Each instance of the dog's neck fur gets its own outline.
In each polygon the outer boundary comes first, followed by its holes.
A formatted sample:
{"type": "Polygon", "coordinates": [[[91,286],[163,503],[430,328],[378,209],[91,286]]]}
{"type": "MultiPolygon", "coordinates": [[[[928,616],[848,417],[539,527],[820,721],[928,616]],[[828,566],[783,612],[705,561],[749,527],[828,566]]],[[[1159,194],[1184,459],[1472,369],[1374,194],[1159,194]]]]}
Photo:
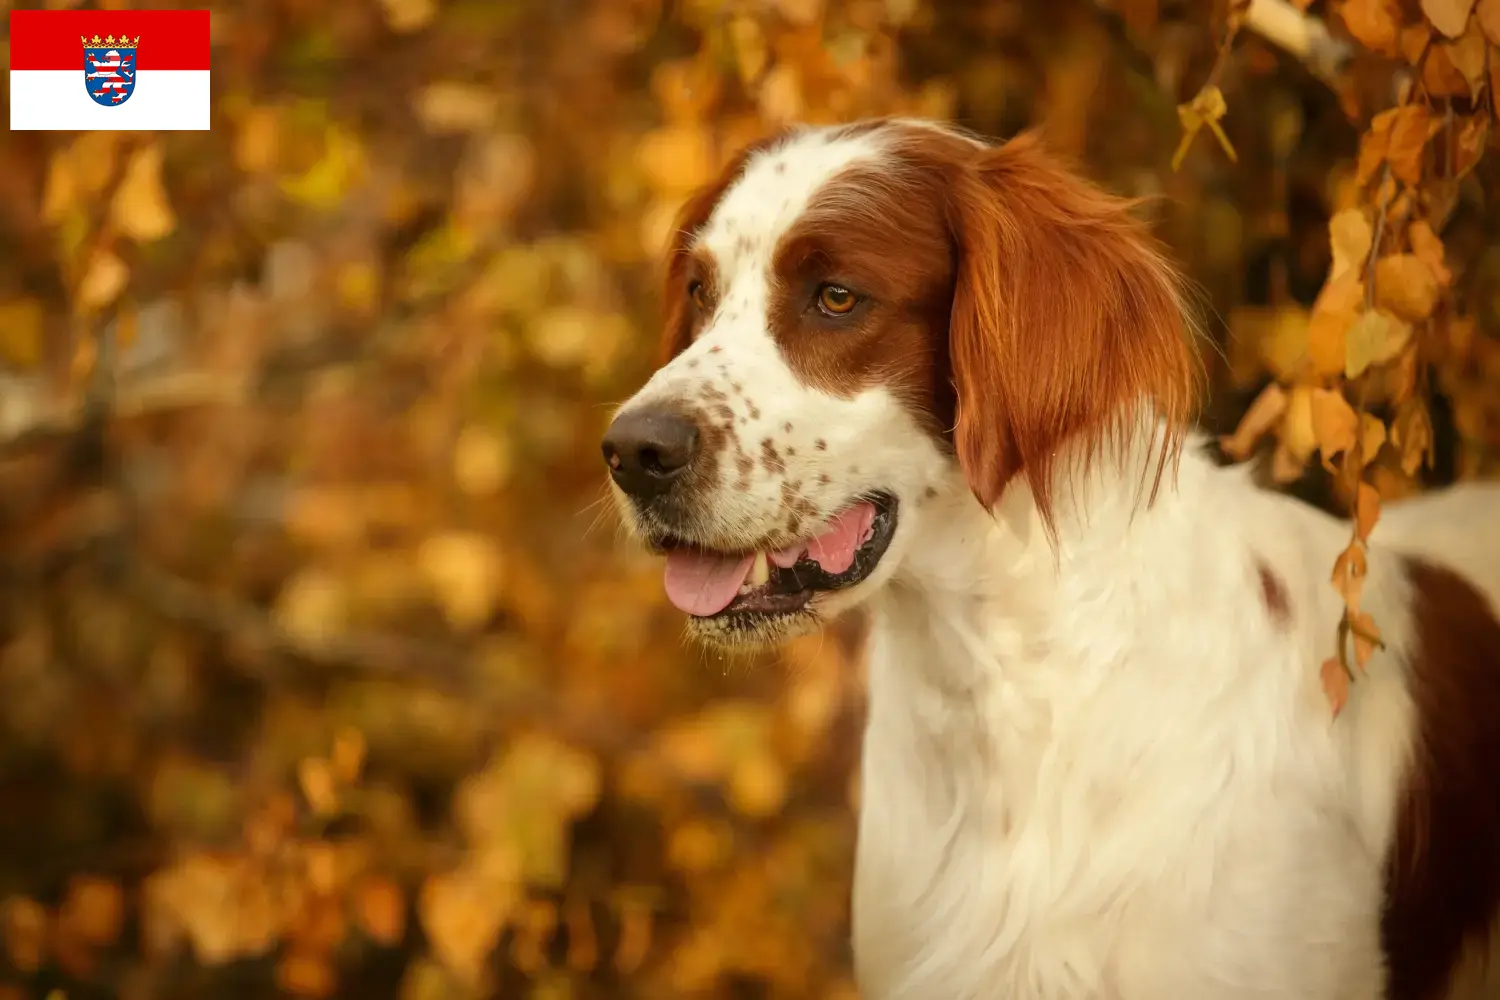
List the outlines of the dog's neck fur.
{"type": "MultiPolygon", "coordinates": [[[[1060,496],[1055,539],[1044,528],[1023,482],[1012,485],[992,515],[977,505],[959,476],[927,504],[899,572],[872,602],[869,724],[865,746],[855,933],[862,981],[882,985],[879,997],[1130,996],[1131,936],[1213,919],[1207,908],[1255,887],[1228,887],[1210,868],[1225,846],[1208,849],[1191,827],[1224,824],[1218,835],[1260,830],[1287,760],[1299,760],[1296,782],[1316,781],[1339,753],[1314,671],[1299,677],[1285,655],[1285,668],[1246,669],[1245,657],[1273,660],[1286,635],[1252,624],[1260,608],[1252,534],[1228,523],[1213,478],[1248,474],[1217,469],[1191,445],[1150,503],[1150,481],[1137,475],[1144,449],[1100,461],[1060,496]],[[1232,701],[1246,721],[1237,729],[1205,725],[1232,701]],[[1228,802],[1223,791],[1232,772],[1245,791],[1228,802]],[[1288,729],[1287,703],[1309,717],[1288,729]],[[1242,649],[1222,648],[1230,636],[1240,636],[1242,649]]],[[[1329,844],[1330,863],[1364,870],[1346,884],[1378,886],[1378,843],[1329,844]]],[[[1336,594],[1295,593],[1304,610],[1336,623],[1336,594]]],[[[1379,952],[1373,925],[1368,939],[1350,941],[1351,954],[1379,952]]],[[[1159,948],[1137,959],[1153,965],[1150,982],[1162,983],[1159,948]]],[[[1308,982],[1303,968],[1286,972],[1288,985],[1308,982]]],[[[1378,909],[1370,900],[1340,901],[1351,906],[1378,909]]],[[[1183,988],[1200,982],[1185,965],[1183,988]]],[[[1321,531],[1334,523],[1308,510],[1321,531]]],[[[1329,530],[1327,559],[1338,550],[1329,530]]]]}

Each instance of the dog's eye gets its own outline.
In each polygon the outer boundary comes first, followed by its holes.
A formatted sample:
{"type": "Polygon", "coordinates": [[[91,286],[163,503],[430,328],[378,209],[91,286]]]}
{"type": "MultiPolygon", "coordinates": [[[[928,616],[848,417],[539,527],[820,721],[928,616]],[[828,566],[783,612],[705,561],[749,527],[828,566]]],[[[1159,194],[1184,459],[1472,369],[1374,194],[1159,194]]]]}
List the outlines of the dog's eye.
{"type": "Polygon", "coordinates": [[[687,291],[690,298],[695,307],[701,310],[706,310],[708,306],[708,294],[703,282],[695,280],[689,283],[687,291]]]}
{"type": "Polygon", "coordinates": [[[858,296],[848,288],[834,284],[824,284],[819,288],[816,301],[819,310],[826,315],[835,318],[845,316],[853,310],[858,301],[858,296]]]}

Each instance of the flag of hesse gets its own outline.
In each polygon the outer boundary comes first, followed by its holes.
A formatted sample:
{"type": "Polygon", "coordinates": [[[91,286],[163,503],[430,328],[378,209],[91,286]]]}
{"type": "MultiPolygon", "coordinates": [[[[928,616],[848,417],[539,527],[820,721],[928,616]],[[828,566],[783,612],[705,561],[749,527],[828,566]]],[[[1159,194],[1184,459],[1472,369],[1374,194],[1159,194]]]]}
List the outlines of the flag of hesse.
{"type": "Polygon", "coordinates": [[[207,130],[210,126],[210,16],[207,10],[146,11],[16,10],[10,11],[10,129],[15,130],[207,130]]]}

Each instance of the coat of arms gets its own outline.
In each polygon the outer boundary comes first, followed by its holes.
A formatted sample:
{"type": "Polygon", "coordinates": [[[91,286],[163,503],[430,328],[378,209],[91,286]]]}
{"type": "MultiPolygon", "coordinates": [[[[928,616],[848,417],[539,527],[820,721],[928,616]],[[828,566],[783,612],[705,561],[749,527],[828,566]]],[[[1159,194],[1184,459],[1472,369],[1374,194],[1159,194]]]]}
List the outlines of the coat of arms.
{"type": "Polygon", "coordinates": [[[108,36],[104,38],[95,35],[91,38],[81,36],[85,55],[85,84],[88,94],[95,103],[106,106],[114,106],[125,103],[134,91],[136,72],[136,52],[140,38],[108,36]]]}

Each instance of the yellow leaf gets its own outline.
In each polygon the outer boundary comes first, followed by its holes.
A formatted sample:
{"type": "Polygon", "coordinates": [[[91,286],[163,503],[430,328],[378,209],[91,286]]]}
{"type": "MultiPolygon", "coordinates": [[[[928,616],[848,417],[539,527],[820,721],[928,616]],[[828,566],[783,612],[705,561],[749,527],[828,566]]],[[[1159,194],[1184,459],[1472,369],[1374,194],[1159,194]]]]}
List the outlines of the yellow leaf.
{"type": "Polygon", "coordinates": [[[1191,143],[1201,129],[1207,127],[1212,132],[1230,161],[1237,162],[1237,156],[1221,126],[1220,122],[1227,112],[1227,104],[1220,89],[1215,85],[1207,85],[1200,90],[1190,102],[1178,106],[1177,111],[1183,131],[1182,139],[1173,157],[1172,166],[1174,171],[1179,168],[1191,143]]]}
{"type": "Polygon", "coordinates": [[[1233,459],[1241,461],[1248,457],[1260,439],[1276,425],[1285,415],[1289,401],[1286,394],[1279,384],[1272,382],[1260,393],[1241,419],[1233,435],[1220,438],[1221,448],[1233,459]]]}
{"type": "Polygon", "coordinates": [[[1464,79],[1470,100],[1477,100],[1485,85],[1487,62],[1487,45],[1484,34],[1476,25],[1456,41],[1443,47],[1452,65],[1464,79]]]}
{"type": "Polygon", "coordinates": [[[327,816],[338,811],[338,788],[333,770],[328,761],[320,757],[309,757],[301,760],[298,766],[299,785],[309,805],[316,814],[327,816]]]}
{"type": "Polygon", "coordinates": [[[364,150],[357,137],[337,124],[330,124],[325,131],[323,155],[302,174],[295,177],[282,179],[280,185],[283,192],[289,197],[313,208],[327,210],[340,205],[364,169],[364,150]]]}
{"type": "Polygon", "coordinates": [[[1413,332],[1411,325],[1378,309],[1364,311],[1347,333],[1344,376],[1355,380],[1371,366],[1384,364],[1397,356],[1410,341],[1413,332]]]}
{"type": "Polygon", "coordinates": [[[455,134],[481,130],[493,122],[499,107],[499,99],[493,88],[459,81],[436,81],[425,86],[414,98],[414,109],[418,118],[431,134],[455,134]]]}
{"type": "Polygon", "coordinates": [[[1361,423],[1360,442],[1361,454],[1365,462],[1373,461],[1386,441],[1387,433],[1385,424],[1378,418],[1367,413],[1361,415],[1361,423]]]}
{"type": "Polygon", "coordinates": [[[1449,38],[1458,38],[1463,34],[1468,21],[1469,15],[1474,6],[1474,0],[1421,0],[1421,9],[1431,24],[1449,38]]]}
{"type": "Polygon", "coordinates": [[[498,548],[490,537],[476,532],[453,531],[432,536],[423,542],[417,553],[418,567],[435,595],[450,625],[459,629],[469,629],[484,625],[497,605],[500,593],[502,564],[498,548]]]}
{"type": "Polygon", "coordinates": [[[44,312],[40,303],[33,299],[18,299],[0,303],[0,359],[15,367],[26,368],[40,363],[42,355],[44,312]]]}
{"type": "Polygon", "coordinates": [[[437,14],[437,0],[380,0],[385,12],[387,24],[397,33],[411,33],[419,30],[430,24],[437,14]]]}
{"type": "Polygon", "coordinates": [[[1332,262],[1330,277],[1337,277],[1351,268],[1362,271],[1370,250],[1372,239],[1372,227],[1365,211],[1356,207],[1337,212],[1329,221],[1332,262]]]}
{"type": "Polygon", "coordinates": [[[1325,377],[1342,373],[1345,369],[1347,333],[1356,321],[1364,302],[1364,289],[1357,269],[1350,269],[1326,283],[1314,303],[1309,321],[1307,357],[1312,374],[1325,377]]]}
{"type": "Polygon", "coordinates": [[[75,305],[80,314],[90,314],[112,303],[125,288],[129,275],[128,269],[123,260],[108,250],[100,250],[91,260],[79,285],[75,305]]]}
{"type": "Polygon", "coordinates": [[[1388,311],[1396,317],[1413,323],[1425,320],[1431,316],[1437,304],[1440,292],[1438,281],[1430,268],[1414,254],[1397,254],[1381,258],[1375,266],[1375,302],[1380,308],[1388,311]]]}
{"type": "Polygon", "coordinates": [[[1313,422],[1313,390],[1304,384],[1292,388],[1283,427],[1281,441],[1291,457],[1299,463],[1304,463],[1316,450],[1318,441],[1313,422]]]}
{"type": "Polygon", "coordinates": [[[1258,353],[1270,373],[1285,381],[1293,381],[1308,367],[1310,316],[1309,311],[1293,305],[1287,305],[1276,309],[1261,334],[1258,343],[1258,353]]]}
{"type": "Polygon", "coordinates": [[[1429,269],[1440,288],[1445,289],[1452,285],[1452,274],[1445,262],[1445,248],[1440,238],[1436,235],[1427,221],[1419,218],[1408,228],[1413,254],[1429,269]]]}
{"type": "Polygon", "coordinates": [[[509,441],[480,425],[470,424],[461,432],[454,449],[454,478],[460,489],[469,495],[478,496],[492,494],[501,488],[510,478],[513,461],[509,441]]]}
{"type": "Polygon", "coordinates": [[[273,614],[280,627],[298,639],[313,643],[325,642],[346,631],[349,608],[346,589],[339,578],[317,567],[308,567],[289,580],[278,596],[273,614]]]}
{"type": "Polygon", "coordinates": [[[787,790],[785,770],[771,754],[756,754],[738,762],[731,776],[728,799],[737,811],[750,818],[767,818],[779,812],[784,804],[787,790]]]}
{"type": "Polygon", "coordinates": [[[138,243],[147,243],[168,235],[176,228],[176,220],[162,183],[163,152],[160,143],[154,142],[135,153],[127,167],[111,208],[113,220],[123,233],[138,243]]]}
{"type": "Polygon", "coordinates": [[[477,985],[483,974],[485,961],[499,939],[502,930],[519,902],[519,892],[512,886],[481,878],[477,873],[462,869],[453,873],[430,876],[422,887],[418,899],[418,913],[434,955],[453,973],[469,986],[477,985]]]}
{"type": "Polygon", "coordinates": [[[1313,431],[1320,451],[1325,461],[1331,460],[1334,456],[1351,448],[1356,442],[1359,424],[1355,411],[1338,390],[1312,389],[1311,394],[1311,411],[1313,431]]]}
{"type": "Polygon", "coordinates": [[[1348,699],[1350,681],[1347,673],[1336,655],[1324,661],[1320,669],[1320,677],[1324,693],[1332,711],[1333,718],[1337,718],[1348,699]]]}
{"type": "Polygon", "coordinates": [[[234,158],[237,166],[246,173],[263,173],[273,171],[278,163],[281,123],[279,109],[273,106],[263,106],[249,109],[239,122],[233,149],[234,158]]]}
{"type": "Polygon", "coordinates": [[[705,127],[686,124],[659,128],[643,136],[636,150],[636,163],[653,189],[660,193],[687,193],[701,186],[711,179],[717,167],[711,137],[705,127]]]}

